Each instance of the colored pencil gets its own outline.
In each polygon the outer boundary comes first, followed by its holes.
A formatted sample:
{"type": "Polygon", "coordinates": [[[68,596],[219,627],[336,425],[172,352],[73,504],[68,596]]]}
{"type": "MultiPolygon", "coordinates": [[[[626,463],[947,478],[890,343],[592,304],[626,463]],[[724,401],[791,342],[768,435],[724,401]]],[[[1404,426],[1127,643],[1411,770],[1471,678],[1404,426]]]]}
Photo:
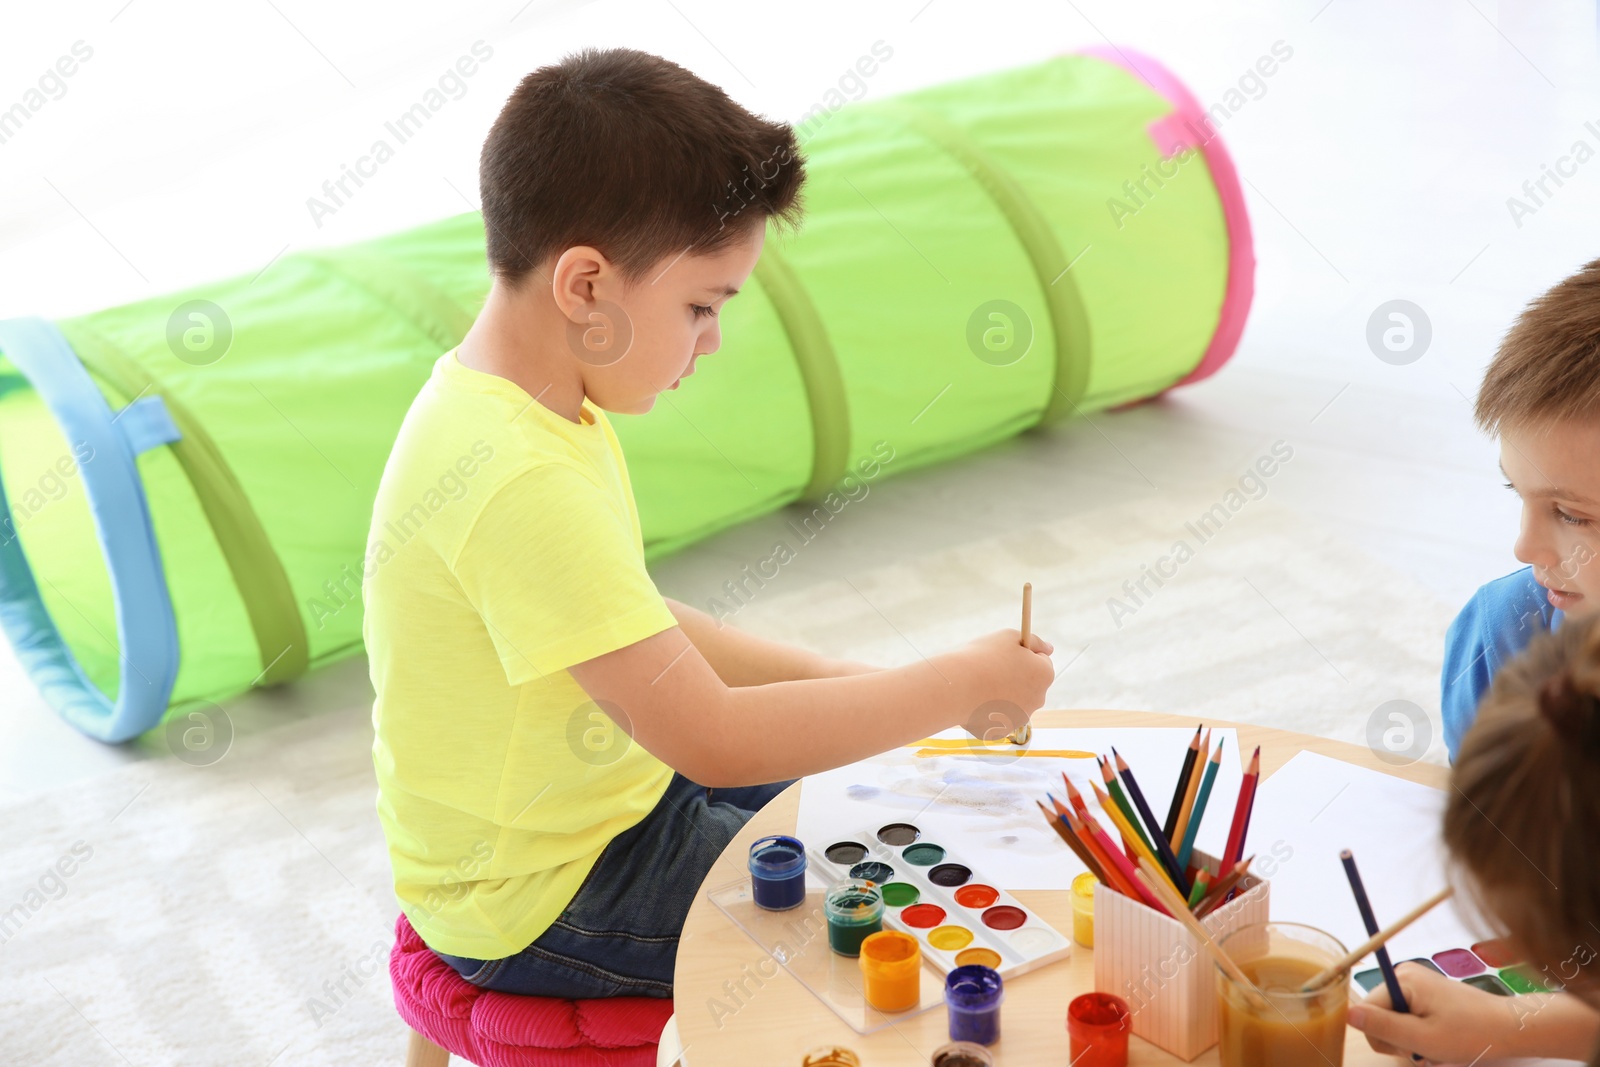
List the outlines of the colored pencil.
{"type": "Polygon", "coordinates": [[[1176,826],[1187,790],[1189,781],[1198,758],[1198,750],[1203,724],[1197,726],[1194,736],[1185,755],[1168,813],[1162,825],[1162,831],[1169,841],[1176,839],[1176,826]]]}
{"type": "MultiPolygon", "coordinates": [[[[1128,896],[1139,899],[1137,883],[1117,868],[1112,857],[1107,855],[1103,833],[1098,841],[1089,829],[1093,826],[1092,820],[1075,818],[1070,810],[1052,795],[1046,794],[1055,810],[1057,817],[1095,862],[1089,868],[1102,883],[1128,896]]],[[[1115,847],[1110,845],[1111,853],[1115,855],[1115,847]]]]}
{"type": "Polygon", "coordinates": [[[1118,771],[1136,808],[1144,818],[1161,865],[1167,869],[1180,896],[1187,896],[1188,882],[1178,865],[1170,844],[1155,819],[1141,788],[1126,762],[1113,746],[1112,753],[1118,771]]]}
{"type": "Polygon", "coordinates": [[[1071,805],[1081,819],[1086,819],[1090,817],[1087,805],[1081,793],[1073,784],[1063,771],[1062,777],[1071,805]]]}
{"type": "Polygon", "coordinates": [[[1196,876],[1187,902],[1191,911],[1195,909],[1204,896],[1212,876],[1209,870],[1201,870],[1196,876]]]}
{"type": "Polygon", "coordinates": [[[1036,801],[1050,826],[1072,850],[1087,869],[1096,874],[1097,878],[1101,877],[1098,862],[1087,851],[1083,843],[1073,836],[1066,824],[1058,819],[1042,802],[1036,801]]]}
{"type": "Polygon", "coordinates": [[[1191,858],[1198,830],[1217,776],[1219,772],[1223,745],[1225,737],[1217,740],[1215,750],[1207,764],[1204,774],[1177,856],[1179,863],[1186,871],[1191,858]]]}
{"type": "Polygon", "coordinates": [[[1133,899],[1143,899],[1142,888],[1132,874],[1132,869],[1090,818],[1076,819],[1070,810],[1051,795],[1047,794],[1060,822],[1085,851],[1092,862],[1085,864],[1101,883],[1133,899]]]}
{"type": "MultiPolygon", "coordinates": [[[[1153,852],[1153,846],[1139,824],[1139,820],[1108,763],[1100,757],[1096,757],[1107,789],[1128,821],[1137,831],[1138,838],[1153,852]]],[[[1129,847],[1129,860],[1135,859],[1130,842],[1129,847]]]]}
{"type": "MultiPolygon", "coordinates": [[[[1351,851],[1346,849],[1339,854],[1364,925],[1369,936],[1377,934],[1380,928],[1351,851]]],[[[1376,958],[1390,996],[1392,1010],[1402,1013],[1409,1013],[1409,1007],[1399,983],[1386,947],[1379,947],[1376,951],[1376,958]]]]}
{"type": "Polygon", "coordinates": [[[1170,916],[1170,911],[1157,897],[1153,895],[1137,876],[1133,865],[1121,855],[1097,823],[1090,819],[1078,824],[1082,829],[1085,839],[1095,841],[1120,881],[1125,884],[1124,894],[1144,903],[1158,912],[1170,916]]]}
{"type": "Polygon", "coordinates": [[[1103,883],[1136,900],[1142,900],[1144,895],[1138,882],[1132,875],[1132,869],[1126,860],[1092,820],[1080,820],[1069,812],[1062,817],[1069,827],[1100,861],[1106,876],[1101,879],[1103,883]]]}
{"type": "MultiPolygon", "coordinates": [[[[1169,839],[1177,853],[1192,816],[1199,785],[1209,765],[1211,752],[1210,741],[1211,734],[1208,730],[1199,745],[1197,761],[1188,777],[1188,782],[1173,833],[1169,839]]],[[[1187,870],[1187,864],[1180,855],[1179,860],[1181,869],[1187,870]]]]}
{"type": "Polygon", "coordinates": [[[1086,832],[1083,822],[1075,817],[1071,811],[1062,806],[1052,798],[1052,804],[1056,805],[1059,820],[1079,842],[1094,861],[1090,869],[1101,883],[1125,893],[1131,888],[1123,884],[1097,842],[1086,832]]]}
{"type": "Polygon", "coordinates": [[[1403,917],[1374,935],[1302,985],[1301,991],[1309,991],[1329,980],[1341,971],[1353,966],[1371,952],[1384,945],[1391,939],[1453,894],[1453,887],[1446,887],[1424,901],[1403,917]]]}
{"type": "MultiPolygon", "coordinates": [[[[1103,811],[1108,815],[1126,840],[1131,842],[1139,858],[1148,858],[1158,863],[1160,862],[1155,853],[1141,841],[1135,840],[1131,829],[1125,817],[1108,796],[1096,787],[1093,787],[1094,794],[1103,811]]],[[[1137,863],[1136,859],[1130,861],[1130,865],[1137,863]]]]}
{"type": "Polygon", "coordinates": [[[1210,884],[1195,911],[1197,917],[1204,917],[1223,905],[1242,879],[1249,873],[1249,868],[1254,858],[1253,856],[1235,865],[1225,877],[1215,880],[1210,884]]]}
{"type": "Polygon", "coordinates": [[[1271,1006],[1259,989],[1227,952],[1218,945],[1204,925],[1188,910],[1183,901],[1161,878],[1159,868],[1148,860],[1141,860],[1139,874],[1168,908],[1175,909],[1174,916],[1198,939],[1219,965],[1259,1008],[1270,1010],[1271,1006]]]}
{"type": "Polygon", "coordinates": [[[1226,845],[1221,859],[1224,866],[1237,862],[1243,849],[1245,830],[1253,801],[1254,789],[1259,777],[1260,757],[1260,748],[1258,745],[1242,781],[1226,845]]]}

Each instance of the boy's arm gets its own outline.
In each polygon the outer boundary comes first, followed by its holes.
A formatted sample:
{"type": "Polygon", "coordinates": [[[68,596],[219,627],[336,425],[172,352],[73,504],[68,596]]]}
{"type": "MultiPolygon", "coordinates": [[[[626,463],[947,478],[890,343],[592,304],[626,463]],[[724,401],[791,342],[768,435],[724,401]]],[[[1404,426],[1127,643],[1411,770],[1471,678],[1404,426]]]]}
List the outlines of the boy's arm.
{"type": "Polygon", "coordinates": [[[996,631],[958,650],[899,667],[854,676],[818,678],[736,687],[725,684],[681,627],[675,627],[568,668],[575,679],[608,716],[646,750],[693,781],[708,787],[735,787],[781,781],[852,763],[956,725],[994,741],[1021,726],[1041,704],[1055,673],[1049,657],[1052,646],[1035,634],[1024,648],[1017,630],[996,631]]]}
{"type": "Polygon", "coordinates": [[[867,664],[829,658],[799,647],[759,637],[715,620],[705,612],[669,598],[664,598],[681,629],[724,684],[730,687],[753,686],[776,682],[835,677],[868,673],[879,669],[867,664]]]}

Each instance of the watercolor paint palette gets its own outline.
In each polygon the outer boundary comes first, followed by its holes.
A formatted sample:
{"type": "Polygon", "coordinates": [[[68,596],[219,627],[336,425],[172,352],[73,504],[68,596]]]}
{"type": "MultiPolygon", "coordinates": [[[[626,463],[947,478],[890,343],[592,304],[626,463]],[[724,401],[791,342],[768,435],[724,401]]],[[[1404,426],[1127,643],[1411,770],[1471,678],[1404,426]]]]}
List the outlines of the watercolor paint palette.
{"type": "MultiPolygon", "coordinates": [[[[1431,958],[1421,957],[1396,962],[1415,963],[1494,995],[1508,996],[1559,991],[1562,987],[1560,982],[1546,975],[1539,975],[1526,965],[1520,963],[1503,940],[1477,942],[1470,948],[1454,948],[1435,953],[1431,958]]],[[[1383,984],[1382,972],[1376,967],[1353,974],[1354,980],[1369,993],[1383,984]]]]}
{"type": "Polygon", "coordinates": [[[1008,979],[1071,956],[1071,940],[911,823],[893,822],[872,830],[835,838],[821,847],[808,847],[810,870],[829,884],[848,878],[862,878],[878,883],[885,901],[883,927],[903,931],[918,939],[925,963],[932,965],[941,975],[958,966],[983,963],[1008,979]]]}

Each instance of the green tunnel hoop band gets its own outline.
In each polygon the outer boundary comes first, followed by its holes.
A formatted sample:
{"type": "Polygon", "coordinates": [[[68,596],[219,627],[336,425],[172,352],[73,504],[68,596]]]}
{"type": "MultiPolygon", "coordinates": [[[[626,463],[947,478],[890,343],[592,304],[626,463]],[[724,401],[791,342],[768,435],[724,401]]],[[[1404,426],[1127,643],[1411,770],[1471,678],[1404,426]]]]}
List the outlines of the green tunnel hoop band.
{"type": "MultiPolygon", "coordinates": [[[[1237,172],[1192,94],[1151,58],[1105,48],[843,107],[799,126],[807,168],[805,223],[794,234],[773,229],[743,294],[720,311],[724,342],[684,389],[661,394],[649,415],[616,415],[650,560],[801,500],[808,528],[823,529],[856,484],[949,461],[1041,425],[1145,400],[1215,372],[1236,348],[1252,296],[1253,248],[1237,172]]],[[[134,738],[191,707],[291,679],[362,649],[362,587],[373,496],[401,419],[440,355],[461,341],[490,289],[481,216],[471,212],[351,245],[290,252],[256,273],[68,318],[0,322],[0,625],[45,698],[80,731],[110,743],[134,738]]]]}

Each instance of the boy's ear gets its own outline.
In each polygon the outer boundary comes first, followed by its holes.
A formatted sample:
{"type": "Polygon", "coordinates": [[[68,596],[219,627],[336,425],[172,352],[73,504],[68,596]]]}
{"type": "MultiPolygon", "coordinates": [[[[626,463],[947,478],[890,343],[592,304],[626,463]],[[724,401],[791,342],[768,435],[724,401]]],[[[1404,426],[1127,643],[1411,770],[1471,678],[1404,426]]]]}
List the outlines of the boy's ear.
{"type": "Polygon", "coordinates": [[[558,256],[550,273],[552,297],[563,315],[574,322],[586,321],[587,313],[598,299],[597,286],[602,287],[617,275],[608,259],[599,250],[587,245],[571,246],[558,256]]]}

